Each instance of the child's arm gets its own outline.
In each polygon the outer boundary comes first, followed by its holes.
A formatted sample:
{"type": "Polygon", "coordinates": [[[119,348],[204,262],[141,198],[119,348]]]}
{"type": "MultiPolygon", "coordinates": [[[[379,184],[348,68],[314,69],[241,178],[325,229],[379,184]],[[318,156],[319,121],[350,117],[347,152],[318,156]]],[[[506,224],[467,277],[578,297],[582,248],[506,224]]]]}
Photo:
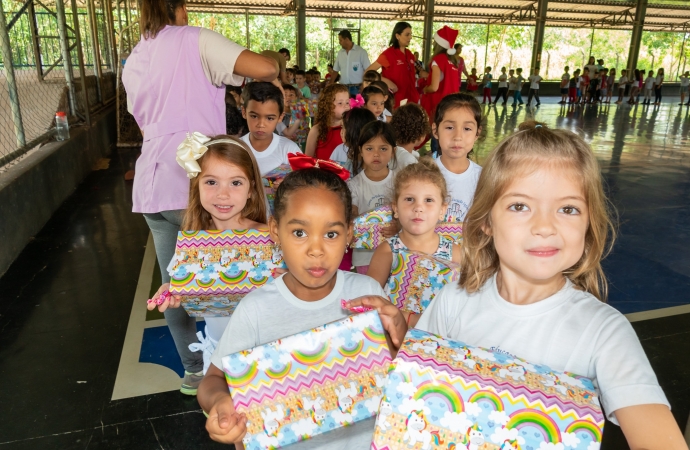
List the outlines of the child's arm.
{"type": "Polygon", "coordinates": [[[382,288],[385,288],[391,271],[392,261],[392,252],[389,244],[386,242],[378,246],[374,253],[370,263],[367,275],[379,282],[382,288]]]}
{"type": "Polygon", "coordinates": [[[658,404],[645,404],[618,409],[614,412],[631,450],[674,450],[689,449],[671,412],[666,405],[658,404]]]}
{"type": "Polygon", "coordinates": [[[164,312],[168,308],[179,308],[181,301],[181,297],[176,295],[171,295],[163,296],[164,293],[169,291],[170,283],[164,283],[147,303],[147,309],[150,311],[154,310],[157,305],[159,312],[164,312]],[[157,301],[161,301],[160,305],[157,301]]]}
{"type": "Polygon", "coordinates": [[[347,308],[362,306],[368,307],[377,310],[386,333],[389,344],[392,357],[395,357],[399,348],[402,344],[404,337],[407,332],[407,325],[404,317],[400,310],[387,299],[379,296],[363,296],[347,302],[347,308]]]}
{"type": "Polygon", "coordinates": [[[288,138],[292,140],[296,139],[296,133],[298,130],[302,122],[302,119],[296,119],[293,124],[289,125],[291,126],[285,130],[284,129],[283,135],[288,138]]]}
{"type": "Polygon", "coordinates": [[[313,126],[310,130],[308,134],[305,146],[305,154],[309,156],[314,157],[317,145],[318,138],[319,128],[318,126],[313,126]]]}
{"type": "Polygon", "coordinates": [[[245,414],[238,414],[235,410],[233,402],[228,390],[226,381],[223,372],[212,363],[199,386],[197,399],[203,410],[208,412],[206,427],[210,437],[215,441],[228,444],[234,443],[237,448],[243,448],[238,446],[246,433],[247,418],[245,414]]]}

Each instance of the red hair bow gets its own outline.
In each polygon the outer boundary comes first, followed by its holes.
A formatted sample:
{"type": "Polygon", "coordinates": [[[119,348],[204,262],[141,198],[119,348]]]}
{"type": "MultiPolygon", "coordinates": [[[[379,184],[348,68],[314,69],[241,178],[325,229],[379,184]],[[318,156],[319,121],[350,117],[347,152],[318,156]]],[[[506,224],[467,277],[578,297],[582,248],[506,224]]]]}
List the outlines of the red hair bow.
{"type": "Polygon", "coordinates": [[[356,94],[355,98],[350,98],[350,101],[349,99],[351,109],[364,106],[365,102],[363,98],[360,94],[356,94]]]}
{"type": "Polygon", "coordinates": [[[347,181],[350,177],[349,171],[337,163],[329,160],[316,159],[301,153],[288,153],[288,160],[289,164],[294,171],[302,169],[313,168],[318,168],[335,174],[344,181],[347,181]]]}

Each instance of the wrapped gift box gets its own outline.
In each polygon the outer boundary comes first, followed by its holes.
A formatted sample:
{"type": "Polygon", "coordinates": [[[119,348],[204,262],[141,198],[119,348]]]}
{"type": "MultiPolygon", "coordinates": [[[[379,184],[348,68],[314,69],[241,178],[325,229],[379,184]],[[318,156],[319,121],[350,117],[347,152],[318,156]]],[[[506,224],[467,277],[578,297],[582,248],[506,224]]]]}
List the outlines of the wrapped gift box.
{"type": "Polygon", "coordinates": [[[593,383],[588,379],[568,373],[555,372],[544,366],[532,364],[502,352],[494,352],[445,339],[413,328],[408,333],[389,374],[377,421],[372,449],[406,449],[411,448],[436,449],[465,448],[475,450],[534,449],[593,450],[599,448],[603,432],[604,418],[593,383]]]}
{"type": "Polygon", "coordinates": [[[264,191],[266,195],[271,215],[274,211],[274,206],[275,192],[279,183],[286,175],[292,171],[290,165],[285,164],[279,166],[275,169],[267,173],[261,178],[264,186],[264,191]]]}
{"type": "Polygon", "coordinates": [[[272,269],[285,268],[281,252],[275,249],[268,231],[249,230],[179,232],[177,241],[175,255],[167,269],[171,277],[170,292],[183,297],[182,305],[193,317],[230,315],[241,298],[246,294],[272,280],[272,269]]]}
{"type": "Polygon", "coordinates": [[[390,355],[378,313],[371,311],[338,321],[245,351],[223,357],[223,369],[236,410],[248,416],[247,433],[243,441],[247,450],[278,448],[375,416],[381,399],[382,388],[390,362],[390,355]]]}
{"type": "Polygon", "coordinates": [[[403,250],[393,254],[392,270],[385,289],[386,293],[393,304],[402,310],[410,311],[421,314],[445,284],[458,281],[460,272],[460,265],[450,261],[444,260],[422,253],[403,250]]]}

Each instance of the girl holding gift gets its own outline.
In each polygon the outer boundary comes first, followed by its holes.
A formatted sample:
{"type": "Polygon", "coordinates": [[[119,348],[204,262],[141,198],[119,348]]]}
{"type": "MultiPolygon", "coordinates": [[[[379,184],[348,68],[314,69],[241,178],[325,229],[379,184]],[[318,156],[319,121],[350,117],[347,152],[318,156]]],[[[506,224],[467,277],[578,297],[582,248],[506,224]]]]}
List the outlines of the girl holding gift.
{"type": "MultiPolygon", "coordinates": [[[[237,230],[256,229],[268,232],[266,222],[266,200],[257,162],[252,152],[243,141],[222,135],[210,138],[198,133],[192,133],[177,149],[177,162],[184,168],[191,178],[188,205],[182,224],[182,230],[237,230]]],[[[201,344],[191,344],[190,349],[203,350],[204,374],[209,367],[211,355],[229,321],[229,317],[206,317],[205,338],[201,338],[201,344]]],[[[170,283],[164,283],[148,303],[148,309],[153,310],[157,304],[162,313],[168,308],[176,308],[180,306],[180,297],[168,295],[170,283]]]]}
{"type": "MultiPolygon", "coordinates": [[[[402,230],[394,236],[387,239],[388,245],[380,245],[375,251],[367,274],[385,287],[391,274],[393,256],[402,250],[409,250],[428,254],[438,258],[460,263],[461,257],[460,246],[454,245],[452,240],[437,233],[435,229],[439,220],[443,220],[447,207],[448,192],[445,180],[439,169],[432,159],[425,157],[415,164],[407,166],[395,176],[392,205],[394,216],[400,223],[402,230]]],[[[404,311],[406,323],[413,328],[419,319],[419,314],[404,311]]]]}
{"type": "MultiPolygon", "coordinates": [[[[394,330],[396,336],[404,335],[406,328],[402,318],[392,315],[398,309],[384,298],[385,294],[376,281],[366,276],[337,270],[352,235],[352,199],[345,181],[349,174],[337,165],[321,161],[315,167],[295,171],[287,175],[276,191],[275,212],[269,223],[272,239],[281,247],[289,272],[249,294],[239,303],[212,357],[212,363],[199,389],[198,400],[204,411],[208,412],[206,427],[212,440],[225,443],[235,443],[239,449],[247,428],[247,416],[236,412],[222,369],[222,357],[298,333],[349,316],[349,311],[341,308],[341,300],[355,298],[378,301],[379,311],[387,329],[394,330]]],[[[370,449],[375,422],[371,419],[329,432],[290,446],[296,450],[302,448],[333,450],[370,449]]],[[[395,341],[393,345],[397,348],[401,342],[395,341]]]]}
{"type": "MultiPolygon", "coordinates": [[[[599,390],[602,407],[610,421],[620,425],[631,449],[688,449],[634,329],[621,313],[605,304],[607,285],[600,260],[612,246],[615,233],[601,181],[600,170],[593,151],[582,138],[566,130],[550,130],[535,121],[521,124],[519,131],[506,139],[490,154],[479,181],[474,202],[465,220],[462,267],[459,285],[446,285],[420,318],[416,328],[471,345],[494,349],[558,371],[574,373],[592,379],[599,390]]],[[[379,299],[355,300],[352,305],[384,305],[379,299]]]]}
{"type": "MultiPolygon", "coordinates": [[[[395,137],[391,126],[387,122],[375,121],[364,126],[361,130],[359,140],[353,156],[357,166],[363,169],[347,183],[352,194],[352,208],[353,216],[367,213],[390,203],[391,196],[395,174],[388,166],[391,161],[395,162],[395,152],[396,148],[395,137]]],[[[366,274],[374,251],[362,249],[355,249],[353,255],[353,264],[359,274],[366,274]]],[[[385,229],[393,232],[389,236],[398,231],[391,225],[385,229]]]]}

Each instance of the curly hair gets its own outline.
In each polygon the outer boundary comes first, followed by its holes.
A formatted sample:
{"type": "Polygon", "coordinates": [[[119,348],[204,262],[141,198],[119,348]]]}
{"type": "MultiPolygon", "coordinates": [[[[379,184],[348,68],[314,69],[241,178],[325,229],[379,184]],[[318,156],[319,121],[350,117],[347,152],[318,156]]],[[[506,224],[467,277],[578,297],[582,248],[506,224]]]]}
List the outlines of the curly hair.
{"type": "Polygon", "coordinates": [[[424,109],[419,105],[415,103],[407,103],[396,110],[390,123],[395,132],[398,145],[410,144],[415,142],[431,133],[431,128],[428,115],[424,109]]]}
{"type": "Polygon", "coordinates": [[[334,84],[328,86],[323,90],[319,99],[315,121],[318,127],[318,142],[326,142],[327,137],[330,126],[331,116],[335,107],[334,103],[336,94],[342,92],[349,94],[348,88],[344,85],[340,84],[334,84]]]}

